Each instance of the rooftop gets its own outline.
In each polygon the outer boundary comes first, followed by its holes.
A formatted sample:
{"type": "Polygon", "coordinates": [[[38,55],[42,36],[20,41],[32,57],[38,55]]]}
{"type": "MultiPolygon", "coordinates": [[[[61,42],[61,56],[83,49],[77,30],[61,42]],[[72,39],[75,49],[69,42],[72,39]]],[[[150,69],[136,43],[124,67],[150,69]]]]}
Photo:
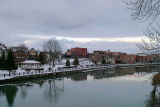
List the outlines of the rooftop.
{"type": "Polygon", "coordinates": [[[29,64],[27,63],[34,64],[40,64],[40,62],[39,61],[31,60],[27,60],[21,63],[24,64],[29,64]]]}

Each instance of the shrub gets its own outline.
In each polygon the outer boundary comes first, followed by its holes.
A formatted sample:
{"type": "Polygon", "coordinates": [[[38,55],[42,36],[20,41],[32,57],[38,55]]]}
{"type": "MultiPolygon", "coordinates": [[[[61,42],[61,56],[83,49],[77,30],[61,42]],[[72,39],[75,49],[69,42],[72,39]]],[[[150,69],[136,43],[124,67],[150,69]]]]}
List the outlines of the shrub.
{"type": "Polygon", "coordinates": [[[152,85],[156,86],[160,85],[160,73],[156,74],[153,76],[152,82],[152,85]]]}

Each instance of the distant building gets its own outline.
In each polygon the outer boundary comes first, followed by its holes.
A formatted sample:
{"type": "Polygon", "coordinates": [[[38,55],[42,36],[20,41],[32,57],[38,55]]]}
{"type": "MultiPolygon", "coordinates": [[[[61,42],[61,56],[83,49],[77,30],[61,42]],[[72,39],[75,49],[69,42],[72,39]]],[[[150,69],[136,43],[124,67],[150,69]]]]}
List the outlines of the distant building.
{"type": "Polygon", "coordinates": [[[115,58],[111,56],[113,55],[108,51],[94,51],[94,53],[93,54],[89,54],[90,60],[95,63],[97,64],[101,64],[103,60],[104,60],[106,64],[115,64],[115,58]]]}
{"type": "Polygon", "coordinates": [[[125,55],[128,55],[126,53],[118,52],[110,52],[110,54],[111,54],[114,59],[115,57],[115,63],[122,63],[123,62],[120,58],[125,55]]]}
{"type": "Polygon", "coordinates": [[[31,60],[27,60],[23,62],[21,62],[21,69],[24,70],[28,71],[33,70],[43,70],[43,68],[41,68],[41,63],[37,61],[31,60]]]}
{"type": "Polygon", "coordinates": [[[38,52],[33,48],[32,48],[28,51],[29,55],[36,56],[38,52]]]}
{"type": "Polygon", "coordinates": [[[137,55],[133,54],[128,54],[130,55],[124,54],[122,55],[120,55],[120,62],[126,64],[132,64],[137,62],[137,55]]]}
{"type": "Polygon", "coordinates": [[[78,47],[74,48],[68,49],[66,53],[65,52],[65,57],[72,58],[76,57],[81,58],[86,58],[88,53],[87,50],[87,48],[81,48],[78,47]]]}
{"type": "Polygon", "coordinates": [[[28,59],[31,60],[37,60],[38,56],[38,51],[37,51],[33,48],[31,48],[28,52],[28,59]]]}
{"type": "Polygon", "coordinates": [[[14,56],[17,63],[19,64],[24,61],[27,60],[28,56],[27,58],[28,54],[25,50],[17,50],[15,51],[14,52],[14,56]]]}
{"type": "Polygon", "coordinates": [[[26,47],[22,47],[18,46],[16,47],[10,47],[10,48],[13,52],[15,59],[15,61],[19,64],[24,61],[27,60],[28,56],[28,48],[26,47]]]}
{"type": "Polygon", "coordinates": [[[143,63],[156,62],[157,61],[156,54],[151,55],[147,55],[142,53],[139,53],[137,56],[137,61],[143,63]]]}

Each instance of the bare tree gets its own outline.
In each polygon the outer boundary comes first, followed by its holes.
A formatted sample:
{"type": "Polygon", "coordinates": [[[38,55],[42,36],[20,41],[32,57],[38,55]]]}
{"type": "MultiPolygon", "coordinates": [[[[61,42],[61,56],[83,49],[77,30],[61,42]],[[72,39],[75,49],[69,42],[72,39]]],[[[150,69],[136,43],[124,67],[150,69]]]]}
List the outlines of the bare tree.
{"type": "Polygon", "coordinates": [[[28,49],[28,48],[25,44],[21,44],[18,46],[22,49],[28,49]]]}
{"type": "Polygon", "coordinates": [[[160,26],[157,26],[159,27],[155,29],[151,24],[146,30],[144,33],[145,37],[145,38],[142,39],[140,44],[139,42],[137,45],[144,53],[152,54],[156,54],[160,53],[160,31],[159,30],[160,26]]]}
{"type": "Polygon", "coordinates": [[[56,40],[50,40],[46,42],[46,44],[45,42],[43,46],[44,50],[48,55],[48,62],[51,68],[51,64],[53,64],[54,67],[54,63],[55,59],[59,58],[60,54],[61,56],[62,51],[61,47],[58,41],[56,40]]]}
{"type": "Polygon", "coordinates": [[[137,44],[137,45],[142,52],[148,54],[154,54],[158,56],[159,59],[160,51],[160,27],[158,21],[160,13],[160,0],[130,0],[126,2],[129,7],[128,7],[131,11],[131,15],[134,20],[139,20],[143,22],[144,21],[149,21],[149,23],[148,27],[144,33],[145,37],[145,38],[142,39],[140,43],[137,44]]]}
{"type": "Polygon", "coordinates": [[[126,4],[130,7],[128,7],[131,11],[131,15],[133,19],[147,21],[145,20],[151,19],[153,21],[159,17],[160,13],[160,0],[128,0],[130,1],[126,1],[126,4]]]}

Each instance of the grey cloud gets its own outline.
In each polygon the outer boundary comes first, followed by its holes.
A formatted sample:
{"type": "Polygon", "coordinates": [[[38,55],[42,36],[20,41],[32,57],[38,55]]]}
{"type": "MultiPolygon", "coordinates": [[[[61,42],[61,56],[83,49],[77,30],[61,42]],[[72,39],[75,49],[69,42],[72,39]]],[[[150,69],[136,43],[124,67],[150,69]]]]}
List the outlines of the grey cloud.
{"type": "Polygon", "coordinates": [[[52,34],[76,37],[87,37],[85,36],[92,37],[104,37],[113,35],[116,37],[121,35],[126,36],[142,35],[141,34],[141,29],[140,24],[137,23],[133,21],[131,21],[129,14],[124,4],[121,0],[1,0],[0,3],[0,27],[5,29],[12,34],[42,34],[46,35],[48,34],[52,34]]]}
{"type": "MultiPolygon", "coordinates": [[[[27,46],[37,48],[42,48],[43,40],[28,37],[22,35],[33,35],[31,36],[41,35],[56,35],[72,37],[87,37],[91,38],[94,37],[98,38],[105,37],[124,37],[133,36],[131,37],[142,35],[142,31],[145,27],[145,25],[132,20],[126,7],[122,0],[0,0],[0,42],[3,42],[9,46],[13,45],[17,45],[26,42],[32,42],[27,46]],[[17,36],[21,34],[22,36],[17,36]]],[[[65,40],[60,40],[64,51],[68,48],[77,46],[82,47],[88,47],[90,51],[97,49],[106,49],[110,48],[114,50],[121,51],[131,52],[132,51],[136,52],[137,50],[136,46],[132,43],[114,42],[99,42],[85,43],[83,44],[78,42],[65,40]]]]}
{"type": "Polygon", "coordinates": [[[59,40],[60,43],[62,47],[64,52],[68,50],[67,49],[73,48],[76,47],[81,47],[88,48],[88,52],[90,52],[90,53],[94,51],[95,50],[100,50],[105,51],[109,49],[112,51],[117,52],[125,52],[131,54],[135,54],[139,53],[139,49],[138,48],[135,44],[136,43],[124,42],[119,42],[121,41],[117,42],[93,42],[95,41],[91,42],[81,43],[82,42],[69,41],[65,39],[61,40],[59,40]]]}

